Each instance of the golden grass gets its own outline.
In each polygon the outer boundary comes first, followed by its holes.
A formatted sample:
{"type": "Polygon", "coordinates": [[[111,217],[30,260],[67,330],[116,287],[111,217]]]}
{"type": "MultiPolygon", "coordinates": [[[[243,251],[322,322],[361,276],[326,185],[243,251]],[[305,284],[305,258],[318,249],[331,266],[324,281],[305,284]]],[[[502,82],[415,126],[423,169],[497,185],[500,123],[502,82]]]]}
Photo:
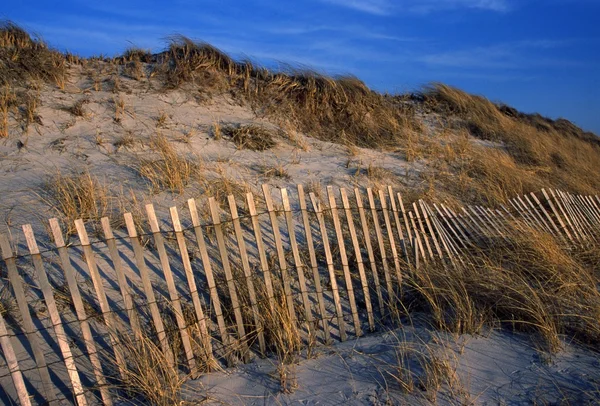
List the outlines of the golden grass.
{"type": "Polygon", "coordinates": [[[100,218],[113,215],[114,199],[110,192],[109,186],[99,180],[88,172],[85,171],[81,173],[65,174],[58,172],[50,177],[46,182],[43,188],[42,197],[63,220],[67,227],[67,234],[71,234],[75,232],[74,221],[79,218],[88,221],[92,220],[99,225],[100,218]]]}
{"type": "Polygon", "coordinates": [[[200,167],[200,163],[198,157],[185,157],[178,153],[168,139],[163,134],[158,134],[150,138],[148,145],[153,152],[157,155],[155,158],[142,158],[136,166],[136,169],[139,175],[150,183],[154,192],[159,192],[165,190],[182,194],[184,193],[186,187],[198,172],[200,167]]]}
{"type": "Polygon", "coordinates": [[[407,278],[408,296],[416,299],[413,303],[428,312],[435,327],[458,334],[477,334],[484,324],[499,324],[512,328],[533,333],[540,348],[553,352],[560,350],[563,336],[575,341],[593,346],[600,342],[600,328],[596,321],[600,316],[600,293],[597,288],[599,272],[595,269],[597,254],[592,252],[575,257],[549,234],[537,231],[516,223],[508,234],[508,241],[498,237],[487,243],[463,265],[453,267],[431,264],[424,266],[407,278]]]}
{"type": "MultiPolygon", "coordinates": [[[[225,126],[220,129],[224,135],[230,137],[238,149],[249,149],[255,151],[264,151],[273,148],[276,144],[272,131],[260,126],[251,124],[249,125],[234,125],[225,126]]],[[[215,130],[215,140],[216,136],[217,132],[215,130]]]]}

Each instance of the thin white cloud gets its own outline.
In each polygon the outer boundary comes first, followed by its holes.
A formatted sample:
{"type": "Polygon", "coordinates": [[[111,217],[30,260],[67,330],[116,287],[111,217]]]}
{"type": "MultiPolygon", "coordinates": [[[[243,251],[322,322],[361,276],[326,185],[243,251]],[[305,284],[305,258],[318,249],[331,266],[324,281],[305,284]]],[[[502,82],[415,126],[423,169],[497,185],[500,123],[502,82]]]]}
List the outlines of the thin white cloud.
{"type": "Polygon", "coordinates": [[[391,1],[387,0],[320,0],[328,3],[349,8],[359,11],[371,14],[378,15],[387,15],[391,14],[393,7],[391,1]]]}
{"type": "Polygon", "coordinates": [[[445,11],[455,9],[476,9],[497,12],[505,12],[511,10],[511,3],[515,0],[398,0],[394,2],[390,0],[319,0],[323,2],[352,9],[370,14],[384,16],[402,12],[421,13],[430,13],[438,11],[445,11]]]}
{"type": "Polygon", "coordinates": [[[550,48],[558,47],[568,42],[564,41],[540,40],[525,40],[517,42],[498,44],[482,47],[475,47],[466,49],[427,54],[417,58],[421,62],[433,66],[467,69],[484,69],[488,70],[499,69],[521,70],[542,67],[550,68],[555,67],[581,66],[581,62],[555,57],[549,57],[539,53],[550,48]]]}

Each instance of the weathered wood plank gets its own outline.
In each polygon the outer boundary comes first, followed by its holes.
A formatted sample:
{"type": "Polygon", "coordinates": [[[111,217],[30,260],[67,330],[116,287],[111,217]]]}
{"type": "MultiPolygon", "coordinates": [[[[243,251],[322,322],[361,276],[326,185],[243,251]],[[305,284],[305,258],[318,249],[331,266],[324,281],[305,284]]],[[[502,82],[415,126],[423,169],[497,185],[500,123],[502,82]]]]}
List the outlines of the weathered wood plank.
{"type": "Polygon", "coordinates": [[[324,248],[330,281],[331,288],[337,317],[340,336],[340,341],[346,341],[347,337],[346,329],[340,298],[338,285],[336,280],[332,254],[322,209],[315,196],[314,193],[310,193],[309,195],[319,223],[321,238],[324,248]]]}
{"type": "Polygon", "coordinates": [[[31,225],[23,225],[23,230],[27,244],[29,249],[36,273],[39,287],[42,292],[53,327],[58,345],[65,364],[73,392],[78,405],[83,406],[87,405],[84,388],[82,384],[76,364],[69,343],[69,339],[64,330],[61,318],[55,300],[51,286],[46,274],[40,253],[31,225]]]}
{"type": "Polygon", "coordinates": [[[9,281],[13,291],[22,320],[23,326],[27,339],[31,346],[33,354],[42,383],[43,390],[45,398],[48,403],[53,404],[57,402],[56,390],[51,380],[47,364],[41,344],[42,342],[38,332],[33,323],[23,284],[24,283],[18,271],[13,251],[8,239],[4,234],[0,234],[0,246],[2,257],[7,267],[9,281]]]}
{"type": "Polygon", "coordinates": [[[158,338],[161,347],[167,362],[172,366],[174,365],[174,356],[166,335],[163,321],[161,317],[153,287],[149,276],[149,272],[146,261],[143,249],[141,245],[134,221],[131,213],[124,213],[124,217],[130,241],[133,248],[136,265],[138,269],[146,298],[146,302],[150,310],[153,322],[158,338]]]}
{"type": "Polygon", "coordinates": [[[231,268],[228,255],[221,223],[219,208],[214,197],[209,197],[209,206],[218,246],[221,262],[225,276],[229,294],[233,309],[237,327],[238,337],[244,362],[249,361],[249,348],[248,348],[244,322],[231,268]]]}
{"type": "Polygon", "coordinates": [[[346,191],[345,189],[341,188],[340,191],[342,202],[342,206],[345,212],[347,222],[352,242],[357,263],[357,266],[365,300],[370,331],[373,331],[375,328],[373,312],[369,289],[360,247],[357,236],[352,213],[346,191]]]}
{"type": "Polygon", "coordinates": [[[314,247],[314,242],[310,223],[307,210],[305,193],[302,185],[298,184],[297,186],[300,208],[302,216],[305,233],[306,243],[308,248],[311,265],[313,281],[315,289],[320,316],[320,320],[322,324],[323,334],[323,339],[325,343],[330,343],[330,326],[328,321],[320,275],[319,272],[317,259],[314,247]]]}
{"type": "Polygon", "coordinates": [[[190,259],[190,257],[180,221],[177,207],[170,207],[170,214],[174,231],[188,286],[197,321],[199,327],[202,352],[202,358],[205,368],[209,371],[214,369],[217,365],[213,355],[213,351],[210,334],[208,329],[206,317],[200,299],[190,259]]]}
{"type": "Polygon", "coordinates": [[[253,281],[246,247],[237,208],[237,204],[233,195],[228,195],[228,202],[233,224],[241,260],[249,298],[258,339],[260,352],[264,357],[266,354],[266,344],[264,334],[264,329],[257,302],[256,292],[253,281]]]}
{"type": "Polygon", "coordinates": [[[79,322],[84,342],[101,395],[103,401],[105,405],[112,405],[112,397],[107,387],[107,383],[90,326],[88,320],[80,290],[76,279],[76,275],[71,263],[65,244],[60,226],[56,217],[49,220],[50,227],[55,244],[58,250],[60,262],[68,285],[76,315],[79,322]]]}
{"type": "Polygon", "coordinates": [[[328,185],[327,190],[329,200],[329,204],[334,225],[339,251],[346,287],[349,302],[355,329],[355,336],[362,336],[362,331],[358,314],[354,292],[345,245],[344,237],[341,226],[335,197],[333,193],[333,188],[328,185]]]}
{"type": "MultiPolygon", "coordinates": [[[[21,406],[30,406],[31,404],[30,398],[19,366],[18,360],[11,342],[5,323],[4,318],[0,312],[0,345],[8,366],[9,371],[21,406]]],[[[108,400],[108,404],[112,404],[110,397],[108,400]]]]}
{"type": "Polygon", "coordinates": [[[370,236],[370,231],[367,218],[365,212],[361,195],[359,189],[355,187],[354,191],[355,197],[361,223],[364,242],[366,247],[372,276],[378,301],[380,315],[383,316],[384,312],[384,305],[380,282],[376,263],[375,262],[374,253],[370,236]]]}
{"type": "Polygon", "coordinates": [[[192,377],[197,377],[198,370],[189,334],[184,316],[180,298],[178,293],[173,274],[169,261],[169,257],[166,251],[163,236],[162,236],[159,223],[155,213],[154,206],[150,203],[145,206],[146,211],[152,234],[153,234],[154,244],[158,252],[162,271],[167,285],[167,289],[169,293],[170,299],[180,336],[186,360],[192,377]]]}
{"type": "Polygon", "coordinates": [[[284,291],[286,303],[291,320],[296,321],[297,319],[295,311],[292,289],[291,289],[285,254],[282,243],[282,239],[278,221],[273,203],[270,189],[268,185],[263,184],[262,187],[264,197],[271,224],[271,228],[273,235],[276,248],[282,283],[284,291]]]}
{"type": "MultiPolygon", "coordinates": [[[[194,199],[188,199],[188,206],[195,234],[198,247],[200,253],[205,275],[209,289],[210,300],[214,311],[221,339],[223,345],[233,347],[234,343],[227,330],[223,315],[222,308],[215,281],[203,231],[202,230],[196,204],[194,199]]],[[[229,366],[233,365],[234,361],[229,351],[226,357],[229,366]]]]}
{"type": "Polygon", "coordinates": [[[131,288],[128,279],[125,274],[121,258],[116,244],[114,235],[111,228],[109,219],[106,217],[102,217],[101,222],[106,244],[109,250],[109,254],[117,277],[117,281],[123,300],[125,309],[128,315],[130,325],[135,337],[141,337],[142,332],[140,324],[139,315],[136,310],[131,293],[131,288]]]}
{"type": "Polygon", "coordinates": [[[302,262],[297,243],[294,225],[288,193],[286,189],[282,188],[280,192],[281,196],[285,219],[288,232],[288,235],[296,269],[298,276],[298,281],[306,320],[310,329],[313,321],[312,312],[309,299],[304,271],[305,266],[302,262]]]}

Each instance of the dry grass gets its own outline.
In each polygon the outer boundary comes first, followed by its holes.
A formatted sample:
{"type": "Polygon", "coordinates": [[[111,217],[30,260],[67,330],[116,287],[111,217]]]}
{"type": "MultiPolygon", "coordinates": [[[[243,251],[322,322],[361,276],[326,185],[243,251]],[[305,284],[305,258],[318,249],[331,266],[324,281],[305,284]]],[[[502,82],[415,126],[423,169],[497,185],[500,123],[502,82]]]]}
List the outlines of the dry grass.
{"type": "Polygon", "coordinates": [[[68,107],[65,108],[65,112],[66,111],[72,114],[73,116],[86,118],[89,114],[85,108],[85,105],[89,103],[91,101],[87,98],[85,97],[78,100],[72,105],[68,107]]]}
{"type": "Polygon", "coordinates": [[[428,311],[434,325],[438,328],[458,334],[477,334],[484,324],[499,324],[519,330],[531,332],[540,348],[554,353],[562,347],[562,337],[566,335],[569,339],[595,347],[600,341],[600,329],[596,321],[600,316],[600,293],[597,288],[599,280],[593,253],[575,258],[550,235],[516,224],[508,235],[508,241],[498,237],[480,247],[480,251],[463,266],[451,267],[429,264],[407,278],[408,296],[415,300],[411,304],[428,311]]]}
{"type": "Polygon", "coordinates": [[[142,158],[136,166],[136,169],[139,175],[150,183],[154,192],[159,192],[165,190],[182,194],[184,193],[186,187],[198,172],[200,168],[200,162],[198,156],[185,157],[178,153],[168,139],[164,135],[158,134],[150,139],[148,144],[151,150],[157,155],[156,158],[142,158]]]}
{"type": "Polygon", "coordinates": [[[272,131],[257,125],[249,124],[251,125],[231,125],[222,127],[221,131],[225,136],[230,137],[237,147],[239,149],[249,149],[255,151],[263,151],[273,148],[276,144],[272,131]]]}
{"type": "Polygon", "coordinates": [[[62,219],[67,228],[67,235],[75,233],[74,221],[79,218],[88,221],[92,220],[99,225],[100,218],[107,216],[112,217],[114,208],[114,197],[111,195],[109,186],[99,180],[88,172],[84,172],[71,174],[65,174],[58,172],[49,178],[44,185],[41,195],[44,200],[62,219]]]}
{"type": "Polygon", "coordinates": [[[274,165],[260,165],[258,169],[259,173],[264,177],[269,178],[277,178],[285,180],[290,180],[291,178],[287,170],[283,164],[278,164],[274,165]]]}
{"type": "Polygon", "coordinates": [[[120,388],[127,394],[126,398],[157,406],[169,406],[182,403],[183,385],[190,378],[180,373],[177,365],[171,366],[157,341],[148,336],[134,338],[126,336],[121,339],[124,355],[127,365],[125,369],[125,376],[120,379],[120,388]]]}
{"type": "Polygon", "coordinates": [[[63,89],[66,78],[66,59],[64,55],[51,49],[39,38],[33,38],[24,30],[9,20],[0,23],[0,86],[12,83],[25,83],[40,80],[57,85],[63,89]]]}

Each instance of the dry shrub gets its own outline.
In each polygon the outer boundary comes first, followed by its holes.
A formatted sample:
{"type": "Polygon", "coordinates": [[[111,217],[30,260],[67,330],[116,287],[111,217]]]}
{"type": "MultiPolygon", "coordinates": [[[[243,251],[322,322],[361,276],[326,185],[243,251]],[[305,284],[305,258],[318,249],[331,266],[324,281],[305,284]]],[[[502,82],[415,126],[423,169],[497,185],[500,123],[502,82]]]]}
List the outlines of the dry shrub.
{"type": "Polygon", "coordinates": [[[63,87],[66,75],[66,60],[63,54],[50,49],[40,38],[33,38],[24,30],[9,20],[0,23],[0,84],[4,85],[12,83],[20,83],[41,80],[63,87]]]}
{"type": "MultiPolygon", "coordinates": [[[[512,160],[509,171],[524,184],[547,185],[570,190],[575,193],[588,194],[593,193],[600,188],[600,149],[597,137],[583,131],[568,121],[561,119],[555,121],[536,115],[526,115],[504,105],[496,105],[483,97],[471,95],[452,87],[438,83],[430,86],[420,95],[426,108],[445,116],[451,127],[467,131],[476,138],[502,143],[505,150],[512,160]]],[[[502,158],[504,165],[508,160],[502,158]]]]}
{"type": "Polygon", "coordinates": [[[251,124],[247,125],[225,126],[221,129],[224,135],[230,137],[237,147],[239,149],[249,149],[255,151],[263,151],[273,148],[276,144],[272,131],[260,126],[251,124]]]}
{"type": "Polygon", "coordinates": [[[149,336],[133,337],[126,336],[121,339],[121,346],[126,363],[125,376],[120,379],[119,385],[131,400],[158,406],[169,406],[181,403],[183,385],[187,381],[188,377],[180,374],[177,365],[171,366],[168,361],[159,344],[149,336]]]}
{"type": "Polygon", "coordinates": [[[181,194],[184,193],[186,187],[200,168],[200,163],[198,157],[184,157],[179,154],[164,135],[159,134],[150,138],[148,146],[158,157],[150,159],[146,158],[141,158],[136,168],[140,176],[150,182],[155,193],[165,190],[181,194]]]}
{"type": "Polygon", "coordinates": [[[109,187],[88,172],[84,172],[64,175],[60,172],[58,172],[47,180],[42,191],[42,197],[63,220],[67,227],[67,234],[75,233],[74,220],[79,219],[86,221],[92,220],[99,224],[100,218],[107,216],[113,216],[113,203],[114,198],[110,193],[109,187]]]}
{"type": "Polygon", "coordinates": [[[285,180],[290,180],[291,178],[286,168],[281,163],[276,165],[260,165],[258,169],[260,174],[265,177],[270,178],[279,178],[285,180]]]}
{"type": "Polygon", "coordinates": [[[84,98],[80,99],[77,101],[71,106],[65,108],[65,112],[66,111],[77,117],[84,117],[84,118],[88,116],[88,113],[85,108],[85,105],[89,103],[90,101],[89,99],[84,97],[84,98]]]}
{"type": "Polygon", "coordinates": [[[598,275],[589,267],[577,262],[552,236],[517,224],[508,235],[508,241],[498,238],[488,242],[467,264],[453,267],[428,264],[407,279],[410,295],[415,300],[413,304],[420,305],[430,313],[436,327],[457,333],[477,333],[484,322],[491,323],[498,322],[516,329],[533,332],[539,339],[539,346],[553,352],[560,350],[562,334],[578,342],[596,346],[600,341],[600,328],[597,323],[600,316],[600,293],[597,289],[598,275]]]}

